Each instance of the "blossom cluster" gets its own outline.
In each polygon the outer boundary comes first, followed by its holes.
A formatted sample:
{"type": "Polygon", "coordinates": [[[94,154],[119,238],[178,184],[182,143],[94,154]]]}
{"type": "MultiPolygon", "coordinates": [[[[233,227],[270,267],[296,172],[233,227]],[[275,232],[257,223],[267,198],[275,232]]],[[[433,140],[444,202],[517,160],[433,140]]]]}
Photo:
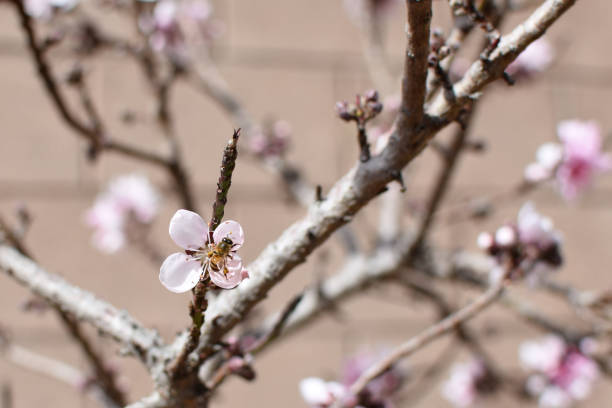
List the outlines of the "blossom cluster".
{"type": "Polygon", "coordinates": [[[593,382],[599,377],[599,370],[597,365],[589,356],[588,339],[584,339],[579,346],[568,344],[561,338],[553,334],[542,339],[524,342],[519,349],[519,357],[524,369],[530,373],[526,383],[526,391],[531,395],[538,398],[540,407],[562,408],[571,406],[575,401],[584,400],[590,393],[593,382]]]}
{"type": "Polygon", "coordinates": [[[93,228],[94,232],[92,240],[95,247],[105,252],[112,253],[117,251],[123,247],[127,241],[129,229],[135,227],[140,227],[150,224],[157,214],[159,207],[159,195],[153,185],[145,176],[138,174],[130,174],[118,177],[109,183],[107,190],[99,194],[93,206],[87,211],[85,219],[87,224],[93,228]]]}
{"type": "Polygon", "coordinates": [[[368,368],[376,361],[376,355],[369,353],[360,353],[346,361],[343,368],[340,382],[332,381],[326,381],[320,378],[310,377],[300,381],[300,390],[303,398],[312,408],[326,408],[340,401],[345,407],[366,408],[374,407],[391,408],[393,396],[399,390],[405,375],[395,366],[375,379],[369,382],[365,389],[357,396],[350,394],[350,388],[364,372],[368,368]]]}
{"type": "Polygon", "coordinates": [[[557,132],[561,144],[549,142],[544,144],[536,151],[536,162],[529,164],[525,170],[525,179],[530,182],[535,183],[547,180],[554,179],[562,195],[569,200],[574,199],[582,191],[591,184],[595,174],[611,170],[612,166],[612,155],[602,152],[603,142],[601,130],[595,122],[588,122],[576,120],[568,120],[558,123],[557,132]]]}
{"type": "Polygon", "coordinates": [[[561,234],[555,230],[551,219],[538,213],[532,203],[528,201],[519,211],[516,224],[508,224],[498,228],[495,234],[483,232],[479,235],[477,240],[478,246],[485,250],[496,259],[498,265],[491,273],[491,279],[495,280],[501,276],[508,267],[512,271],[510,277],[515,278],[527,275],[534,282],[544,274],[561,265],[562,261],[561,252],[561,234]]]}

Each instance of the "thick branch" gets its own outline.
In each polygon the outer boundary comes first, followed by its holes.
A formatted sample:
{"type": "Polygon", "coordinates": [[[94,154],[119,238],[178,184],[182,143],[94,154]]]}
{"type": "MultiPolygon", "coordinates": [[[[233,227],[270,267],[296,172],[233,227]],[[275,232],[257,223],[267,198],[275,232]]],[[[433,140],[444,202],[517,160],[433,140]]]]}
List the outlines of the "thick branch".
{"type": "Polygon", "coordinates": [[[5,245],[0,245],[0,269],[36,294],[80,320],[87,321],[100,331],[111,336],[128,347],[130,352],[138,356],[149,367],[153,367],[157,361],[155,355],[164,343],[156,332],[145,328],[125,311],[120,311],[108,303],[97,298],[92,294],[70,284],[58,276],[46,272],[30,259],[21,254],[13,248],[5,245]]]}
{"type": "Polygon", "coordinates": [[[430,25],[432,14],[432,0],[406,0],[407,10],[407,22],[406,27],[407,43],[402,82],[402,102],[398,120],[398,131],[404,138],[416,126],[420,123],[423,117],[425,99],[428,64],[430,25]]]}
{"type": "MultiPolygon", "coordinates": [[[[243,318],[253,306],[262,300],[270,289],[297,265],[304,262],[309,254],[337,229],[351,220],[352,216],[382,191],[387,183],[393,180],[394,171],[404,167],[425,148],[427,142],[445,123],[432,122],[416,129],[409,135],[394,134],[383,152],[366,163],[362,163],[350,170],[330,191],[325,201],[312,204],[305,218],[293,224],[275,241],[271,243],[249,267],[252,277],[235,290],[222,292],[208,311],[209,318],[203,327],[201,346],[197,351],[210,351],[210,347],[243,318]]],[[[485,69],[480,62],[474,64],[464,79],[455,86],[455,93],[465,100],[470,93],[481,88],[493,79],[494,75],[500,76],[504,68],[519,53],[509,48],[521,50],[534,40],[576,0],[549,0],[528,19],[501,42],[501,51],[497,48],[492,54],[492,64],[499,67],[501,71],[485,69]],[[527,31],[524,26],[531,28],[527,31]]],[[[439,113],[448,119],[455,118],[460,108],[452,106],[445,100],[433,107],[433,111],[439,113]]]]}
{"type": "MultiPolygon", "coordinates": [[[[99,351],[95,349],[90,340],[81,329],[79,322],[60,306],[52,303],[51,305],[66,330],[82,351],[95,374],[95,377],[100,387],[101,391],[105,394],[107,399],[117,405],[124,405],[126,401],[124,392],[117,384],[117,377],[113,371],[105,364],[103,356],[99,351]]],[[[0,232],[4,232],[7,240],[18,252],[28,258],[33,259],[31,254],[27,250],[15,232],[0,218],[0,232]]]]}

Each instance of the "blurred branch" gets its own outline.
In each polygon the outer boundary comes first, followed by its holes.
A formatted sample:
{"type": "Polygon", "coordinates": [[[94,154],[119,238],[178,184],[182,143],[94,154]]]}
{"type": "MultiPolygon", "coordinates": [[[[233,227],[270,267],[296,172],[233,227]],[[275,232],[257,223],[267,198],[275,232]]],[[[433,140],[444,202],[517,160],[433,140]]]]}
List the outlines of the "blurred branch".
{"type": "Polygon", "coordinates": [[[66,124],[80,136],[89,141],[89,151],[94,157],[99,151],[104,150],[112,151],[165,168],[175,181],[179,189],[184,206],[191,209],[194,207],[193,198],[188,185],[186,173],[175,153],[170,159],[157,153],[126,144],[108,137],[104,132],[101,120],[94,108],[93,103],[86,92],[84,86],[79,87],[81,100],[90,118],[91,126],[82,122],[70,109],[51,70],[50,65],[46,57],[44,48],[38,42],[34,29],[34,22],[25,10],[24,2],[20,0],[10,0],[14,5],[19,17],[22,28],[26,36],[28,48],[35,64],[40,78],[55,107],[66,124]]]}
{"type": "Polygon", "coordinates": [[[2,356],[15,365],[25,369],[45,376],[66,384],[81,392],[85,393],[105,407],[114,408],[123,406],[107,397],[104,390],[100,387],[85,374],[73,367],[61,361],[44,356],[9,341],[2,345],[2,356]]]}
{"type": "Polygon", "coordinates": [[[385,52],[383,27],[384,23],[380,11],[377,11],[378,5],[373,1],[369,1],[363,5],[364,10],[361,31],[363,35],[363,52],[369,74],[375,86],[383,95],[387,95],[396,89],[396,80],[389,66],[385,52]]]}
{"type": "Polygon", "coordinates": [[[268,331],[247,351],[254,354],[265,348],[267,344],[268,344],[275,340],[281,333],[294,312],[304,297],[305,294],[301,293],[296,296],[287,304],[274,323],[269,331],[268,331]]]}
{"type": "Polygon", "coordinates": [[[472,302],[466,306],[458,310],[452,314],[426,329],[422,332],[396,348],[384,358],[370,367],[351,385],[350,390],[351,394],[356,396],[360,394],[367,384],[382,374],[401,359],[404,359],[428,344],[454,329],[460,324],[469,320],[495,302],[502,294],[507,282],[505,278],[500,280],[472,302]]]}

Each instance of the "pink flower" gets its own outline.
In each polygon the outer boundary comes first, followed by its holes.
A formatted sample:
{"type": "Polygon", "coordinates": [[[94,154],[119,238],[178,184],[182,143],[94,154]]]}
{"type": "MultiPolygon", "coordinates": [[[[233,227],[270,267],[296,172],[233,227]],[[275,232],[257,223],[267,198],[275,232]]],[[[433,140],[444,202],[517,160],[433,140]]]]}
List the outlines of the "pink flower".
{"type": "Polygon", "coordinates": [[[586,122],[575,120],[561,121],[556,129],[562,144],[552,143],[546,143],[539,148],[536,154],[536,161],[525,168],[525,179],[530,182],[535,183],[555,178],[561,192],[564,197],[569,200],[573,199],[583,190],[590,185],[595,174],[608,171],[612,168],[612,157],[607,153],[602,153],[602,138],[601,131],[595,122],[586,122]]]}
{"type": "MultiPolygon", "coordinates": [[[[392,396],[400,387],[404,377],[398,368],[393,367],[377,378],[369,382],[365,389],[360,396],[363,401],[359,401],[365,405],[369,404],[383,407],[390,406],[392,396]]],[[[342,373],[342,384],[348,389],[365,371],[385,354],[385,352],[375,353],[361,352],[350,358],[344,363],[342,373]]]]}
{"type": "Polygon", "coordinates": [[[34,18],[45,20],[51,18],[56,10],[67,11],[71,10],[78,4],[78,0],[25,0],[24,6],[27,14],[34,18]]]}
{"type": "Polygon", "coordinates": [[[544,251],[554,245],[560,244],[561,240],[559,232],[555,230],[551,219],[540,214],[536,211],[535,206],[530,202],[526,202],[521,208],[518,214],[517,221],[517,225],[519,240],[525,245],[532,245],[544,251]]]}
{"type": "Polygon", "coordinates": [[[178,54],[184,53],[184,35],[180,28],[177,17],[178,11],[178,5],[172,0],[162,0],[156,4],[153,13],[152,24],[153,22],[152,33],[150,37],[150,42],[153,49],[159,52],[165,51],[178,54]]]}
{"type": "Polygon", "coordinates": [[[554,50],[550,43],[546,40],[542,38],[531,43],[506,69],[506,72],[514,77],[523,76],[527,77],[544,71],[550,66],[554,58],[554,50]]]}
{"type": "Polygon", "coordinates": [[[598,378],[599,372],[597,364],[577,347],[565,343],[561,338],[552,335],[540,340],[524,342],[519,349],[519,357],[524,368],[531,373],[526,384],[527,391],[532,395],[538,397],[540,406],[545,407],[563,407],[570,406],[574,401],[584,399],[589,395],[593,381],[598,378]]]}
{"type": "Polygon", "coordinates": [[[126,241],[126,229],[132,225],[131,220],[140,225],[150,224],[157,214],[159,205],[159,195],[146,177],[136,174],[131,174],[119,177],[110,182],[107,190],[98,196],[93,206],[86,212],[86,223],[94,228],[93,243],[100,250],[110,253],[115,252],[124,246],[126,241]]]}
{"type": "Polygon", "coordinates": [[[109,184],[108,193],[113,199],[117,207],[124,213],[132,212],[137,219],[143,223],[150,223],[154,218],[158,211],[159,203],[159,195],[147,178],[141,175],[135,174],[130,174],[115,179],[109,184]]]}
{"type": "Polygon", "coordinates": [[[319,378],[314,377],[310,377],[302,380],[299,385],[300,391],[305,402],[313,408],[324,408],[328,407],[337,401],[342,399],[346,392],[345,387],[339,383],[335,382],[327,382],[319,378]]]}
{"type": "Polygon", "coordinates": [[[92,238],[93,245],[104,252],[111,253],[115,252],[122,248],[125,244],[126,239],[123,230],[125,221],[124,216],[115,204],[115,201],[109,196],[104,196],[97,199],[93,206],[86,214],[86,221],[88,225],[94,228],[94,234],[92,238]]]}
{"type": "Polygon", "coordinates": [[[359,408],[369,407],[392,408],[391,398],[400,387],[403,380],[403,375],[395,366],[382,375],[371,381],[359,395],[351,395],[350,388],[367,369],[378,360],[379,355],[370,353],[360,353],[348,359],[343,366],[342,378],[341,382],[327,382],[319,378],[312,377],[302,380],[300,384],[300,390],[305,401],[313,408],[326,408],[338,401],[342,402],[343,406],[359,408]]]}
{"type": "Polygon", "coordinates": [[[477,240],[478,246],[494,257],[496,263],[492,267],[489,277],[490,282],[496,282],[501,278],[507,275],[510,279],[527,278],[527,283],[533,286],[539,283],[544,276],[562,264],[561,245],[561,234],[553,228],[553,224],[550,218],[539,215],[532,203],[528,202],[521,207],[518,215],[516,224],[508,224],[499,228],[494,235],[487,232],[480,233],[477,240]]]}
{"type": "Polygon", "coordinates": [[[185,249],[184,253],[174,253],[167,257],[160,269],[159,280],[169,290],[176,293],[181,293],[191,290],[207,273],[212,282],[219,287],[229,289],[236,287],[249,274],[242,268],[242,261],[236,252],[244,242],[244,233],[239,223],[235,221],[223,221],[211,235],[205,221],[195,212],[181,209],[177,211],[170,221],[169,234],[176,244],[185,249]]]}
{"type": "Polygon", "coordinates": [[[290,124],[288,122],[281,120],[277,120],[269,129],[263,130],[259,127],[255,128],[250,136],[249,144],[252,151],[257,155],[265,158],[270,157],[278,157],[283,155],[287,149],[292,131],[290,124]]]}
{"type": "Polygon", "coordinates": [[[557,171],[557,180],[560,186],[561,192],[567,199],[574,199],[578,193],[590,184],[594,174],[610,170],[612,166],[612,159],[608,153],[602,153],[602,137],[600,127],[594,122],[585,122],[574,120],[560,122],[557,129],[559,138],[563,144],[563,160],[557,171]]]}
{"type": "Polygon", "coordinates": [[[449,378],[442,387],[442,395],[455,406],[460,407],[468,407],[474,403],[479,394],[478,383],[486,377],[487,372],[483,363],[480,360],[474,359],[466,363],[459,363],[454,365],[451,369],[449,378]]]}
{"type": "Polygon", "coordinates": [[[551,335],[536,341],[527,341],[522,343],[519,348],[519,358],[523,367],[527,370],[548,373],[554,371],[558,365],[565,351],[565,342],[557,336],[551,335]]]}
{"type": "Polygon", "coordinates": [[[175,58],[182,59],[187,58],[187,40],[193,40],[195,46],[205,46],[222,32],[221,25],[212,20],[212,6],[208,0],[187,0],[183,1],[169,0],[162,0],[156,3],[152,15],[144,15],[140,17],[139,22],[140,29],[149,36],[151,47],[158,52],[164,52],[175,58]]]}
{"type": "Polygon", "coordinates": [[[529,164],[525,170],[525,179],[533,183],[544,181],[553,177],[558,166],[561,162],[563,158],[563,150],[562,146],[556,143],[546,143],[539,147],[536,153],[536,162],[529,164]]]}

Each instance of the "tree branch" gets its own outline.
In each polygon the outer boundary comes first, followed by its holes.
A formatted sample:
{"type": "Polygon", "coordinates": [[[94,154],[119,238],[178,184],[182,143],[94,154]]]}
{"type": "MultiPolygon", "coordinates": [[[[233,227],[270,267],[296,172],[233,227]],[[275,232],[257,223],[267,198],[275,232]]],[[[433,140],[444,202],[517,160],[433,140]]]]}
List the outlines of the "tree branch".
{"type": "Polygon", "coordinates": [[[87,394],[94,400],[109,408],[118,408],[122,406],[111,400],[106,396],[104,391],[94,382],[89,383],[88,376],[77,369],[61,361],[57,360],[41,355],[21,346],[14,344],[11,342],[3,346],[2,353],[6,359],[15,365],[66,384],[78,390],[87,394]]]}
{"type": "Polygon", "coordinates": [[[407,10],[407,22],[406,26],[407,42],[402,83],[402,101],[398,119],[398,131],[401,136],[407,138],[412,131],[423,119],[428,67],[427,61],[429,53],[430,24],[432,16],[432,0],[406,0],[407,10]]]}
{"type": "Polygon", "coordinates": [[[428,328],[416,336],[394,349],[389,355],[366,370],[353,384],[350,388],[351,395],[359,395],[366,385],[389,369],[399,360],[407,357],[428,344],[445,334],[453,330],[460,324],[469,320],[495,302],[502,294],[507,282],[502,278],[497,283],[490,288],[471,303],[428,328]]]}
{"type": "MultiPolygon", "coordinates": [[[[306,260],[307,256],[336,230],[350,221],[355,213],[384,190],[386,184],[393,180],[394,170],[401,169],[410,162],[425,148],[427,141],[446,123],[427,121],[424,125],[412,130],[407,136],[397,132],[382,153],[365,163],[360,163],[339,180],[329,193],[325,201],[311,204],[306,217],[290,226],[276,241],[272,242],[248,268],[252,276],[235,290],[223,292],[209,308],[207,314],[209,318],[204,324],[198,352],[210,352],[213,344],[242,319],[254,305],[260,302],[271,288],[296,266],[306,260]]],[[[492,65],[499,68],[492,70],[484,67],[481,62],[476,62],[462,81],[455,85],[455,93],[464,103],[471,93],[481,88],[492,80],[494,75],[500,76],[504,67],[518,55],[517,49],[521,50],[543,33],[545,29],[573,4],[576,0],[547,0],[528,20],[513,31],[492,54],[492,65]]],[[[459,105],[450,105],[445,99],[443,103],[438,103],[430,110],[447,119],[453,119],[459,113],[459,105]]]]}
{"type": "Polygon", "coordinates": [[[150,368],[156,365],[159,352],[164,343],[156,332],[144,327],[130,316],[126,311],[120,311],[108,303],[98,299],[91,293],[70,284],[58,276],[46,272],[30,259],[21,254],[13,248],[5,245],[0,245],[0,269],[36,294],[80,320],[86,321],[102,332],[107,334],[128,347],[128,351],[137,356],[150,368]]]}

